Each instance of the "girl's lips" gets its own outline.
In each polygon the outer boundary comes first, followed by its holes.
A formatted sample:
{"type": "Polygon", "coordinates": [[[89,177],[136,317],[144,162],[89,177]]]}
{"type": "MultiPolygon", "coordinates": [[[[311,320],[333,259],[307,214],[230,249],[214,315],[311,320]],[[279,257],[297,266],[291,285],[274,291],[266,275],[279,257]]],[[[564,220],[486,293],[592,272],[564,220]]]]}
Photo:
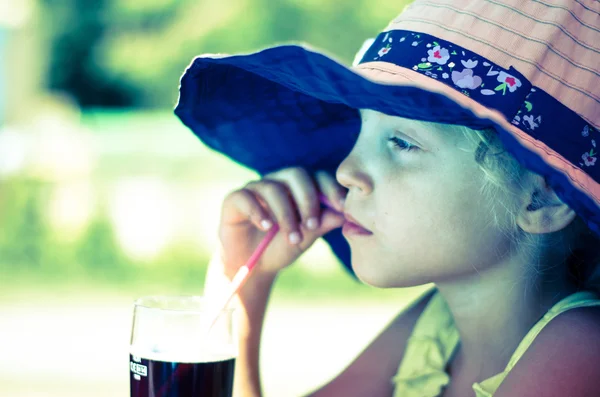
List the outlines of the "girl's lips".
{"type": "Polygon", "coordinates": [[[360,226],[348,221],[346,221],[343,225],[342,229],[342,233],[345,235],[361,235],[365,236],[372,235],[373,233],[365,229],[360,226]]]}
{"type": "Polygon", "coordinates": [[[346,235],[372,235],[373,233],[365,228],[349,214],[345,213],[346,222],[344,224],[342,229],[342,233],[346,235]]]}

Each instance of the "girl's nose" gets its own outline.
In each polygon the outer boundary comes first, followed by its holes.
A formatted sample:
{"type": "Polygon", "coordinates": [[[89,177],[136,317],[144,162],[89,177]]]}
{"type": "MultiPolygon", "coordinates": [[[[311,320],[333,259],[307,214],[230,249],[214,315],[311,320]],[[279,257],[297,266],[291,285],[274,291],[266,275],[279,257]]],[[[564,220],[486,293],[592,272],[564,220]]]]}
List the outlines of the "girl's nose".
{"type": "Polygon", "coordinates": [[[365,171],[361,161],[358,159],[353,150],[342,162],[338,167],[336,173],[336,178],[339,183],[351,191],[356,190],[361,194],[366,195],[370,194],[373,189],[373,184],[372,180],[365,171]]]}

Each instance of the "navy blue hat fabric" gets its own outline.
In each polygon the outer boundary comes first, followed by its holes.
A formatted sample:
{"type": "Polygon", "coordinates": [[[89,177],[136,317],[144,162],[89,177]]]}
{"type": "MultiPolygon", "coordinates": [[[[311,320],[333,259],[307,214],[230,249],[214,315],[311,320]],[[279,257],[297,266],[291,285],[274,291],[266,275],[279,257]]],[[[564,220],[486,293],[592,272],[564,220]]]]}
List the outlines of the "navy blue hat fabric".
{"type": "MultiPolygon", "coordinates": [[[[431,92],[409,85],[383,85],[366,79],[321,53],[311,51],[299,46],[285,45],[264,50],[253,54],[217,58],[199,57],[194,60],[181,79],[179,102],[175,109],[176,115],[208,146],[262,175],[285,167],[300,166],[310,170],[326,170],[333,173],[352,148],[359,133],[360,119],[357,109],[371,109],[384,113],[424,121],[462,125],[475,129],[492,127],[497,129],[504,144],[528,168],[546,177],[562,199],[587,220],[591,229],[600,234],[600,211],[592,199],[573,187],[566,176],[547,165],[543,160],[520,145],[512,135],[490,120],[479,118],[444,95],[431,92]]],[[[339,259],[351,271],[349,246],[338,229],[324,237],[339,259]]],[[[518,104],[510,106],[520,115],[524,94],[518,104]]],[[[528,84],[523,76],[511,69],[512,73],[528,84]]]]}
{"type": "MultiPolygon", "coordinates": [[[[382,86],[360,77],[343,66],[320,54],[295,46],[284,46],[263,51],[254,55],[224,58],[197,58],[182,77],[179,102],[174,112],[207,146],[256,171],[262,175],[288,166],[301,166],[311,170],[326,170],[333,173],[352,148],[360,130],[360,118],[357,109],[372,108],[388,114],[407,115],[415,119],[467,125],[476,128],[483,128],[491,124],[480,119],[442,95],[422,95],[423,91],[415,87],[382,86]]],[[[334,230],[324,237],[346,268],[351,271],[349,246],[339,230],[334,230]]]]}

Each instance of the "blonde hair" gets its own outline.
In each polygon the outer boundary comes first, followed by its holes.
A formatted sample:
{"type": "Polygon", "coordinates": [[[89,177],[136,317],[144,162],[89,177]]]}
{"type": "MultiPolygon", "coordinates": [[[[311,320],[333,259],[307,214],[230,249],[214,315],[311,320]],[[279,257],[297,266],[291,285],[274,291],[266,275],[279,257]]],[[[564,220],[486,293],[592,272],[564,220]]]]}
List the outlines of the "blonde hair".
{"type": "MultiPolygon", "coordinates": [[[[517,217],[519,209],[516,204],[517,200],[505,202],[498,197],[514,194],[516,189],[525,187],[532,180],[525,176],[534,173],[520,164],[504,147],[498,136],[497,132],[493,129],[475,130],[465,127],[457,126],[467,139],[477,146],[474,152],[475,160],[485,176],[484,183],[481,189],[484,196],[493,205],[492,209],[496,223],[498,219],[498,205],[502,205],[509,215],[511,221],[505,231],[516,243],[518,238],[520,243],[538,248],[537,252],[543,252],[545,248],[561,246],[566,254],[565,264],[574,282],[582,289],[590,289],[600,292],[600,238],[593,233],[579,216],[566,228],[547,237],[545,243],[541,243],[540,236],[522,232],[517,225],[517,217]]],[[[538,267],[537,272],[544,271],[538,267]]]]}

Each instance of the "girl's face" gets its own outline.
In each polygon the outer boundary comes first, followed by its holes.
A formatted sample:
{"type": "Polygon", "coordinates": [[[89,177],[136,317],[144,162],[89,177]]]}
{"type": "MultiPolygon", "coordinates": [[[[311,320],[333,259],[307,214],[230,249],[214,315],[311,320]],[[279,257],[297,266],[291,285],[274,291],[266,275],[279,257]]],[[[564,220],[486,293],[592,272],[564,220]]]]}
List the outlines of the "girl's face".
{"type": "MultiPolygon", "coordinates": [[[[369,284],[381,287],[402,287],[447,280],[481,271],[499,262],[510,253],[511,241],[501,229],[509,223],[509,215],[499,206],[497,225],[490,204],[480,191],[485,176],[474,160],[475,144],[468,140],[458,129],[391,116],[363,109],[361,131],[353,150],[337,169],[337,180],[348,189],[345,206],[346,212],[372,234],[357,233],[345,226],[344,233],[351,247],[353,268],[360,279],[369,284]]],[[[506,203],[515,199],[508,196],[496,197],[506,203]]]]}

